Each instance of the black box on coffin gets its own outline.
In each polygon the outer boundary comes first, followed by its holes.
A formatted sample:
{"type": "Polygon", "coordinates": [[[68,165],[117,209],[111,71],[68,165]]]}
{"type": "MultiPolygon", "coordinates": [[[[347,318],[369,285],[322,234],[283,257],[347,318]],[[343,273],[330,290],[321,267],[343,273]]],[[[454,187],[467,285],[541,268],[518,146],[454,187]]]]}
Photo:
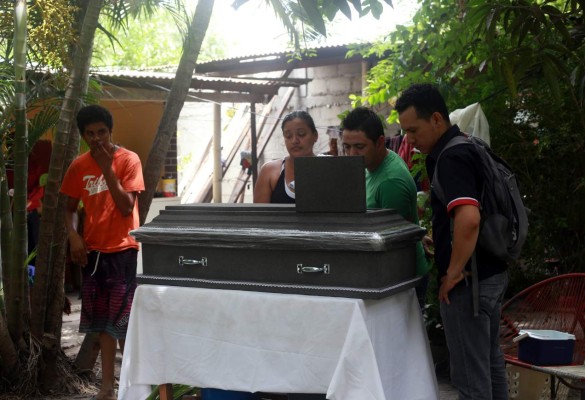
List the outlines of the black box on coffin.
{"type": "Polygon", "coordinates": [[[295,176],[296,208],[297,212],[322,213],[338,212],[343,213],[362,213],[366,211],[365,173],[364,159],[362,156],[346,156],[340,157],[321,156],[317,157],[301,157],[295,158],[295,176]]]}

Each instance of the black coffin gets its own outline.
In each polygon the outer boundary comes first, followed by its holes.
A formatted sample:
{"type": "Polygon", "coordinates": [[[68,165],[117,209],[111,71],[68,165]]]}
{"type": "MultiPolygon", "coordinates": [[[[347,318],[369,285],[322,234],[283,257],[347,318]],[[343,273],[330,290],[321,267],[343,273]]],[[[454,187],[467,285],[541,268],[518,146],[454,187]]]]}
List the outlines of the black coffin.
{"type": "Polygon", "coordinates": [[[202,287],[377,299],[384,297],[417,284],[415,243],[424,236],[424,229],[405,220],[393,210],[369,210],[364,213],[296,213],[294,205],[267,204],[198,204],[194,205],[168,206],[151,222],[130,233],[142,244],[143,273],[137,277],[139,283],[166,285],[202,287]]]}

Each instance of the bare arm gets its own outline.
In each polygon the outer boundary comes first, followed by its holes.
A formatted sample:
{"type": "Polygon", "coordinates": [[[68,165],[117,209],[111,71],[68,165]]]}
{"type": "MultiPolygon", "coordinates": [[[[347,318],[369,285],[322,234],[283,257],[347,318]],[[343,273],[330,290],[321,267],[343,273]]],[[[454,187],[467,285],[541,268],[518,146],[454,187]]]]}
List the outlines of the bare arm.
{"type": "Polygon", "coordinates": [[[464,270],[466,264],[474,252],[478,237],[481,217],[478,207],[471,205],[462,205],[454,208],[454,222],[451,259],[446,274],[442,279],[439,291],[439,300],[450,304],[448,297],[449,291],[459,282],[465,277],[464,270]]]}
{"type": "Polygon", "coordinates": [[[77,231],[78,225],[78,217],[77,210],[79,203],[79,199],[67,197],[67,201],[65,213],[65,222],[69,241],[71,258],[72,262],[78,265],[85,266],[87,263],[87,251],[84,239],[82,237],[77,231]]]}
{"type": "Polygon", "coordinates": [[[276,179],[277,181],[280,171],[280,161],[273,161],[263,165],[259,173],[258,178],[254,190],[253,199],[254,203],[270,203],[275,181],[274,177],[276,173],[276,179]]]}
{"type": "Polygon", "coordinates": [[[101,146],[92,153],[92,156],[95,160],[101,169],[111,195],[117,207],[121,211],[122,216],[126,216],[132,213],[136,199],[136,192],[126,192],[112,169],[113,155],[116,148],[114,145],[110,151],[101,146]]]}
{"type": "Polygon", "coordinates": [[[108,186],[111,195],[118,209],[119,209],[123,216],[127,216],[131,214],[133,210],[136,199],[136,192],[126,192],[123,188],[120,182],[110,167],[109,172],[103,171],[104,177],[108,186]]]}

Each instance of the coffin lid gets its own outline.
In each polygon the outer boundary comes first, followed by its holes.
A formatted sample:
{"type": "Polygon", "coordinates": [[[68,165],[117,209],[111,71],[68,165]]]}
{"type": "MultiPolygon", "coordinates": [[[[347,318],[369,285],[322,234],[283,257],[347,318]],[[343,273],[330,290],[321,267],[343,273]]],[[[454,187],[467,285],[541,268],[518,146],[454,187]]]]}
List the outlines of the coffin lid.
{"type": "Polygon", "coordinates": [[[278,204],[192,204],[188,205],[168,206],[150,222],[129,233],[144,244],[151,244],[177,246],[207,246],[205,247],[276,249],[367,251],[388,251],[393,248],[409,246],[420,240],[425,232],[423,228],[404,219],[394,209],[368,210],[364,213],[297,213],[294,205],[278,204]]]}

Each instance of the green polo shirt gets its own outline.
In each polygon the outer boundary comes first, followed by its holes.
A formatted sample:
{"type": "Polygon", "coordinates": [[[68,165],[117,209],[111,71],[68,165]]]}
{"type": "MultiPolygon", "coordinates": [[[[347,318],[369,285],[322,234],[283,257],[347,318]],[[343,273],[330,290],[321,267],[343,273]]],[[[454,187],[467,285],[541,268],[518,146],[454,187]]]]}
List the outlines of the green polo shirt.
{"type": "MultiPolygon", "coordinates": [[[[414,180],[411,175],[405,162],[393,151],[389,151],[388,155],[384,159],[375,171],[370,172],[366,169],[366,204],[367,208],[388,208],[395,209],[404,218],[412,223],[419,224],[417,209],[417,190],[414,180]]],[[[420,241],[416,244],[417,258],[417,275],[421,276],[427,273],[430,269],[431,265],[425,256],[424,249],[420,241]]]]}

